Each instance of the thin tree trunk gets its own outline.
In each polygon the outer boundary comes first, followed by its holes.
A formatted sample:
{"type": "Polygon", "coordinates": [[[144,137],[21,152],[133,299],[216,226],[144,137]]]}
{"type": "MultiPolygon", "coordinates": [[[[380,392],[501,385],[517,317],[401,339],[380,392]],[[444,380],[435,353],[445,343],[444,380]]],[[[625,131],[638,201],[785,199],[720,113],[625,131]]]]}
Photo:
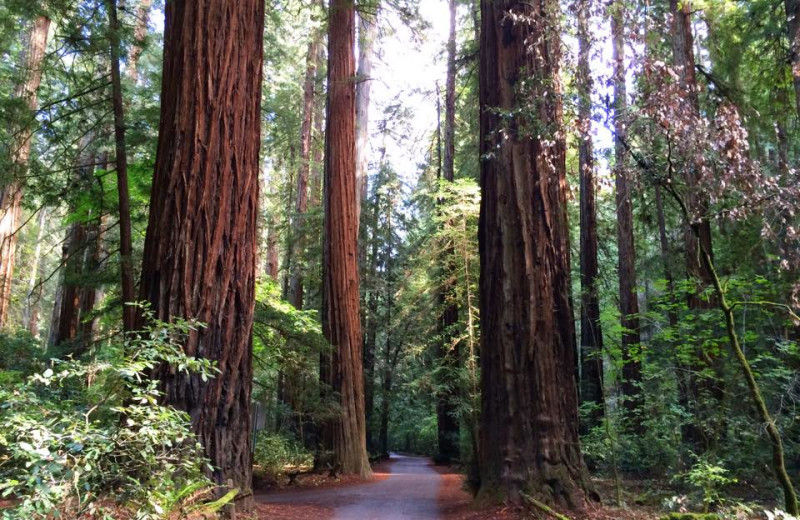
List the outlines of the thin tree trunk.
{"type": "Polygon", "coordinates": [[[558,1],[544,0],[536,5],[522,0],[481,0],[480,87],[480,151],[482,156],[480,181],[482,193],[479,233],[481,269],[480,283],[482,408],[480,450],[481,496],[501,496],[513,503],[521,503],[526,492],[543,501],[581,508],[590,482],[580,449],[578,433],[578,397],[574,374],[576,345],[570,289],[570,262],[568,242],[565,143],[562,122],[558,1]],[[521,78],[534,78],[521,89],[521,78]],[[525,114],[536,113],[536,121],[530,121],[525,114]],[[510,121],[505,114],[516,114],[510,121]],[[525,128],[537,128],[530,134],[525,128]]]}
{"type": "Polygon", "coordinates": [[[120,230],[120,264],[121,276],[123,328],[127,333],[134,330],[136,315],[136,308],[132,305],[135,301],[135,291],[133,269],[130,203],[127,169],[127,153],[125,137],[124,107],[120,73],[119,56],[120,49],[119,24],[117,18],[117,0],[108,0],[109,32],[110,42],[111,76],[113,95],[114,126],[117,182],[119,204],[120,230]]]}
{"type": "Polygon", "coordinates": [[[585,426],[587,431],[601,422],[604,411],[603,372],[603,340],[600,322],[600,310],[598,292],[598,250],[596,200],[596,185],[591,128],[592,105],[591,98],[593,84],[590,65],[591,45],[591,35],[589,29],[593,0],[578,0],[577,5],[579,51],[577,72],[579,104],[579,167],[580,189],[580,259],[581,281],[581,325],[580,364],[581,368],[580,391],[581,402],[592,403],[594,407],[585,426]]]}
{"type": "Polygon", "coordinates": [[[29,332],[35,337],[39,338],[38,322],[38,318],[41,294],[41,265],[42,247],[44,238],[47,232],[47,222],[48,213],[47,208],[42,208],[39,212],[38,225],[38,229],[34,254],[28,286],[24,316],[23,317],[24,325],[29,332]]]}
{"type": "Polygon", "coordinates": [[[335,350],[329,370],[325,370],[333,391],[340,396],[341,416],[328,427],[334,456],[343,473],[369,477],[371,473],[366,449],[361,328],[359,306],[359,288],[356,202],[358,197],[356,180],[355,97],[355,12],[352,0],[332,0],[330,4],[329,23],[328,110],[326,140],[324,252],[323,271],[324,284],[323,331],[335,350]]]}
{"type": "MultiPolygon", "coordinates": [[[[30,121],[25,121],[16,129],[11,147],[11,156],[12,170],[9,183],[0,187],[0,328],[6,325],[8,316],[13,278],[16,247],[20,222],[23,191],[21,177],[27,170],[30,151],[32,132],[30,128],[33,116],[30,121]]],[[[24,101],[29,110],[33,112],[37,106],[37,92],[42,78],[42,66],[45,54],[50,19],[42,15],[34,20],[28,33],[28,39],[20,64],[20,81],[14,92],[15,97],[24,101]]]]}
{"type": "Polygon", "coordinates": [[[627,426],[633,431],[641,431],[641,416],[638,409],[642,406],[641,379],[641,364],[639,355],[640,337],[640,326],[636,271],[636,258],[633,227],[633,214],[631,189],[629,178],[630,173],[626,166],[626,153],[624,142],[626,137],[627,95],[625,76],[625,0],[617,0],[612,6],[611,18],[614,58],[614,116],[615,138],[615,165],[618,253],[619,299],[622,329],[622,390],[627,426]]]}
{"type": "Polygon", "coordinates": [[[165,4],[164,59],[159,138],[151,196],[151,208],[144,249],[140,298],[148,302],[155,318],[166,322],[179,318],[202,322],[206,326],[189,332],[183,344],[186,355],[213,360],[221,372],[205,382],[198,374],[175,373],[163,368],[156,374],[161,380],[167,403],[186,411],[213,467],[212,478],[217,484],[241,490],[235,509],[249,511],[252,506],[252,474],[250,401],[252,378],[252,335],[255,287],[264,16],[264,1],[254,0],[196,2],[177,0],[165,4]]]}
{"type": "MultiPolygon", "coordinates": [[[[455,264],[455,251],[451,245],[444,250],[443,267],[443,280],[440,296],[442,312],[440,319],[440,332],[441,340],[438,355],[441,366],[442,379],[439,383],[441,389],[437,398],[437,420],[438,460],[446,463],[459,457],[459,421],[457,415],[457,401],[458,395],[457,372],[461,364],[460,350],[455,329],[459,320],[459,310],[455,295],[457,275],[455,264]]],[[[454,180],[455,136],[456,52],[457,6],[455,0],[449,0],[450,27],[447,45],[447,70],[445,98],[444,151],[442,169],[443,181],[451,184],[454,180]]],[[[452,227],[452,222],[445,222],[446,227],[452,227]]]]}
{"type": "MultiPolygon", "coordinates": [[[[364,348],[365,412],[367,443],[368,452],[372,452],[375,448],[374,429],[372,422],[374,405],[375,387],[376,336],[379,320],[376,311],[378,301],[374,284],[370,284],[365,298],[366,308],[370,310],[367,315],[364,348]]],[[[379,223],[378,212],[381,201],[380,192],[376,189],[375,194],[373,218],[371,223],[373,231],[367,276],[374,274],[377,269],[378,247],[377,231],[379,223]]]]}
{"type": "MultiPolygon", "coordinates": [[[[321,205],[322,184],[324,165],[323,161],[324,147],[324,124],[326,110],[327,96],[319,95],[315,104],[313,120],[314,120],[314,128],[312,138],[313,158],[309,184],[310,190],[309,203],[312,208],[317,208],[321,205]],[[313,142],[316,137],[317,143],[313,142]]],[[[317,77],[322,77],[322,71],[325,64],[325,49],[323,44],[318,46],[316,59],[317,77]]]]}

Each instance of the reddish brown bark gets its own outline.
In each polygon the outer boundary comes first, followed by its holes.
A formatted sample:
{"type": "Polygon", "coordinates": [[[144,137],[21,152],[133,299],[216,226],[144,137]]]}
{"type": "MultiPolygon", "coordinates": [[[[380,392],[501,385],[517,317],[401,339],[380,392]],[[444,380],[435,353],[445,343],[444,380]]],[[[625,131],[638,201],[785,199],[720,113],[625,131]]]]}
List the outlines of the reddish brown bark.
{"type": "Polygon", "coordinates": [[[250,415],[252,372],[252,331],[255,296],[256,241],[260,131],[260,109],[263,53],[264,3],[259,0],[210,0],[203,2],[176,0],[165,4],[164,61],[158,146],[151,196],[151,208],[145,243],[140,298],[150,303],[155,318],[168,322],[180,318],[202,322],[206,326],[190,332],[183,342],[186,355],[214,360],[220,372],[212,380],[167,370],[158,371],[168,403],[189,413],[194,430],[214,468],[211,478],[223,486],[231,484],[241,492],[236,511],[251,509],[252,469],[250,415]]]}
{"type": "Polygon", "coordinates": [[[356,201],[358,197],[356,177],[355,100],[355,12],[352,0],[331,0],[329,13],[328,108],[326,143],[324,202],[323,327],[326,336],[335,350],[329,366],[320,367],[324,377],[340,399],[341,416],[327,427],[336,463],[343,473],[360,475],[365,478],[371,474],[366,448],[361,329],[359,306],[359,287],[356,201]]]}
{"type": "Polygon", "coordinates": [[[590,65],[591,37],[589,26],[593,0],[578,0],[576,4],[577,10],[579,50],[577,72],[579,103],[578,125],[579,136],[580,222],[581,324],[580,359],[581,374],[580,385],[581,402],[592,403],[596,406],[586,424],[588,428],[597,424],[604,414],[603,369],[603,340],[600,322],[600,310],[598,294],[598,250],[596,200],[596,185],[591,128],[592,103],[591,98],[593,84],[590,65]]]}
{"type": "Polygon", "coordinates": [[[512,502],[520,502],[524,491],[541,500],[581,508],[589,482],[578,439],[578,400],[574,373],[576,348],[571,298],[566,194],[565,143],[562,119],[558,1],[481,0],[480,84],[481,130],[481,181],[482,194],[479,234],[481,269],[480,285],[482,405],[480,451],[481,495],[489,497],[501,496],[512,502]]]}
{"type": "Polygon", "coordinates": [[[622,331],[622,391],[627,418],[627,427],[636,431],[640,430],[641,416],[638,410],[642,405],[641,378],[641,365],[639,351],[641,341],[636,271],[636,257],[633,226],[633,215],[631,186],[629,177],[630,171],[626,166],[626,152],[624,144],[626,138],[627,94],[625,78],[625,0],[619,0],[612,4],[611,22],[613,42],[614,70],[615,181],[616,185],[619,296],[622,331]]]}
{"type": "MultiPolygon", "coordinates": [[[[8,185],[0,186],[0,328],[5,325],[8,317],[17,241],[21,214],[21,203],[23,194],[20,177],[26,172],[30,151],[32,133],[30,129],[30,121],[25,121],[15,131],[14,140],[11,144],[11,162],[13,166],[8,185]]],[[[15,87],[14,96],[23,101],[32,112],[37,108],[37,92],[42,78],[42,65],[45,54],[50,19],[42,15],[34,20],[30,28],[20,67],[21,82],[15,87]]]]}

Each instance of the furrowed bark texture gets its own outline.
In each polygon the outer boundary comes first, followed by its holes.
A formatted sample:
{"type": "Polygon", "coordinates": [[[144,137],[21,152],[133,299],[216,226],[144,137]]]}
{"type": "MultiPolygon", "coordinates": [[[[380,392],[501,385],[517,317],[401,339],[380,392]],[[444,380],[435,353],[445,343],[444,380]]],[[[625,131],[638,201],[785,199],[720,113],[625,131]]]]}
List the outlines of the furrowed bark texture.
{"type": "Polygon", "coordinates": [[[214,468],[212,478],[224,487],[230,480],[241,492],[236,511],[250,509],[252,476],[250,405],[252,373],[252,332],[254,306],[260,129],[260,106],[263,50],[264,4],[261,0],[211,0],[199,1],[175,0],[166,4],[161,119],[141,282],[141,299],[150,302],[155,317],[168,322],[179,317],[204,323],[205,327],[190,333],[183,344],[187,355],[214,360],[221,372],[209,381],[164,369],[159,373],[168,403],[190,413],[194,430],[214,468]]]}
{"type": "Polygon", "coordinates": [[[641,380],[641,366],[638,353],[641,341],[638,298],[636,288],[636,257],[633,226],[633,213],[631,188],[629,180],[630,171],[626,167],[626,153],[624,142],[626,138],[627,96],[625,77],[625,0],[617,0],[611,7],[611,24],[613,41],[614,75],[615,176],[616,188],[619,296],[622,331],[623,380],[621,385],[624,398],[624,407],[627,413],[627,427],[635,431],[640,429],[641,417],[637,411],[642,405],[641,380]]]}
{"type": "MultiPolygon", "coordinates": [[[[17,241],[20,222],[23,191],[20,178],[27,168],[30,151],[32,133],[26,120],[14,133],[14,140],[10,146],[11,161],[13,166],[11,174],[5,179],[0,189],[0,328],[7,322],[10,301],[17,241]]],[[[44,59],[50,22],[49,18],[41,16],[34,20],[28,34],[28,39],[20,64],[20,81],[14,90],[14,96],[23,101],[32,112],[37,109],[37,92],[42,78],[42,64],[44,59]]]]}
{"type": "Polygon", "coordinates": [[[581,508],[589,482],[579,445],[576,383],[574,377],[576,347],[570,291],[568,232],[566,208],[565,138],[562,125],[558,4],[555,0],[481,0],[480,83],[481,129],[481,180],[482,196],[479,232],[481,271],[480,285],[482,405],[480,451],[481,494],[521,504],[523,491],[545,502],[581,508]],[[502,115],[517,112],[513,119],[502,115]]]}
{"type": "Polygon", "coordinates": [[[603,341],[600,323],[600,309],[598,295],[598,251],[596,201],[596,186],[591,129],[592,106],[591,102],[592,82],[590,65],[591,37],[589,30],[589,21],[593,0],[577,0],[577,11],[579,51],[577,72],[579,103],[579,140],[580,219],[581,320],[580,361],[581,370],[580,389],[581,401],[597,405],[586,423],[587,429],[599,423],[604,413],[603,380],[603,341]]]}
{"type": "MultiPolygon", "coordinates": [[[[440,382],[442,390],[437,397],[437,431],[439,458],[443,463],[459,457],[459,423],[457,415],[457,405],[458,389],[456,372],[460,364],[460,351],[454,327],[459,323],[459,308],[455,297],[456,269],[454,259],[455,252],[452,246],[445,248],[443,261],[444,269],[444,278],[440,298],[442,309],[440,321],[442,341],[439,354],[445,380],[440,382]]],[[[442,174],[445,182],[454,182],[456,74],[456,22],[457,8],[455,0],[449,0],[450,27],[447,45],[447,71],[445,99],[444,150],[442,174]]],[[[444,225],[450,227],[452,223],[448,222],[444,225]]]]}
{"type": "Polygon", "coordinates": [[[355,40],[355,12],[352,0],[332,0],[330,5],[329,24],[328,111],[326,137],[326,159],[324,197],[324,250],[323,273],[324,287],[323,328],[327,338],[335,350],[328,367],[321,367],[334,393],[338,395],[341,407],[341,417],[328,426],[334,456],[343,473],[360,475],[365,478],[371,474],[366,448],[362,354],[362,341],[359,304],[359,284],[357,234],[358,234],[355,120],[356,115],[354,46],[355,40]]]}

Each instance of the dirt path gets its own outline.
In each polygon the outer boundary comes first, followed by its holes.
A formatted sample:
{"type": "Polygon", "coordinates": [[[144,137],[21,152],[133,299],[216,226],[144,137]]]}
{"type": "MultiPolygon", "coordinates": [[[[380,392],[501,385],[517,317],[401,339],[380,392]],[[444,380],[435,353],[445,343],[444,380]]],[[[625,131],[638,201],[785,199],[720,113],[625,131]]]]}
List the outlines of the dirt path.
{"type": "Polygon", "coordinates": [[[442,476],[429,466],[429,459],[392,454],[389,478],[379,481],[338,488],[311,490],[257,496],[256,500],[261,503],[274,504],[290,504],[302,509],[331,512],[329,518],[336,520],[432,520],[440,518],[438,496],[442,476]]]}

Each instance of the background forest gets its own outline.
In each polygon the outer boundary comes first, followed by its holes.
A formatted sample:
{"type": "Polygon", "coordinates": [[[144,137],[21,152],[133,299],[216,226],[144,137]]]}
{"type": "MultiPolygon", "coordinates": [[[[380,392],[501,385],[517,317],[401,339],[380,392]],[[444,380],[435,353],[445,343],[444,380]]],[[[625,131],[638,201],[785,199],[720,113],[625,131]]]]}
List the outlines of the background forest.
{"type": "Polygon", "coordinates": [[[426,455],[462,468],[471,491],[510,502],[568,510],[597,497],[623,511],[715,513],[714,518],[757,518],[798,512],[796,493],[800,472],[800,252],[797,202],[800,198],[800,0],[540,0],[536,2],[457,0],[358,0],[353,21],[321,0],[244,0],[229,13],[190,16],[196,8],[177,0],[6,0],[0,4],[0,488],[2,518],[92,518],[124,508],[143,518],[226,510],[256,487],[284,479],[285,465],[369,477],[369,464],[395,451],[426,455]],[[552,435],[569,474],[545,478],[536,459],[524,485],[493,477],[491,446],[513,442],[517,416],[539,455],[552,435]],[[228,27],[228,16],[253,25],[235,48],[220,30],[219,47],[182,48],[180,27],[228,27]],[[336,218],[337,142],[352,133],[355,176],[345,190],[355,203],[336,218]],[[518,367],[497,353],[527,333],[542,352],[519,379],[502,379],[518,367]],[[351,234],[358,301],[337,300],[338,247],[346,244],[351,234]],[[337,71],[350,66],[355,117],[351,128],[338,125],[337,71]],[[331,440],[331,423],[345,424],[352,414],[368,458],[348,455],[348,441],[331,440]],[[560,403],[552,427],[513,385],[560,403]],[[223,94],[188,85],[228,59],[223,94]],[[493,183],[525,161],[532,173],[553,168],[556,177],[493,183]],[[195,156],[182,147],[182,137],[206,128],[221,129],[195,156]],[[257,226],[202,227],[231,206],[257,226]],[[509,57],[507,39],[517,26],[528,26],[521,52],[536,58],[509,57]],[[190,172],[228,161],[229,172],[192,185],[190,172]],[[510,90],[492,73],[495,62],[525,73],[510,90]],[[526,205],[518,184],[533,191],[530,215],[504,221],[506,208],[526,205]],[[500,326],[529,316],[519,306],[534,308],[530,332],[500,326]],[[522,140],[506,170],[486,167],[522,140]],[[196,220],[171,234],[152,231],[190,220],[197,207],[196,220]],[[214,409],[239,429],[221,434],[214,409]],[[169,272],[170,246],[187,251],[169,272]],[[523,298],[511,289],[525,284],[538,288],[523,298]],[[520,264],[536,266],[507,285],[520,264]],[[341,324],[342,316],[360,323],[359,333],[341,324]],[[252,272],[236,270],[241,257],[255,266],[252,272]],[[257,171],[252,188],[237,175],[257,171]],[[258,139],[237,141],[240,126],[258,139]],[[514,250],[540,251],[520,261],[514,250]],[[342,357],[348,341],[357,359],[342,357]],[[234,60],[232,47],[253,59],[234,60]],[[526,103],[505,106],[506,94],[526,103]],[[576,393],[577,420],[569,410],[576,393]]]}

